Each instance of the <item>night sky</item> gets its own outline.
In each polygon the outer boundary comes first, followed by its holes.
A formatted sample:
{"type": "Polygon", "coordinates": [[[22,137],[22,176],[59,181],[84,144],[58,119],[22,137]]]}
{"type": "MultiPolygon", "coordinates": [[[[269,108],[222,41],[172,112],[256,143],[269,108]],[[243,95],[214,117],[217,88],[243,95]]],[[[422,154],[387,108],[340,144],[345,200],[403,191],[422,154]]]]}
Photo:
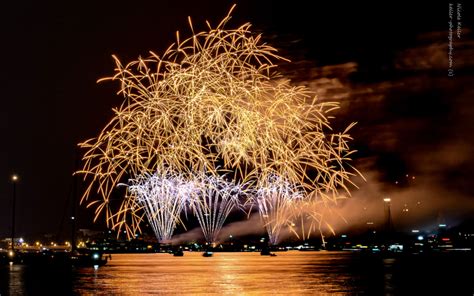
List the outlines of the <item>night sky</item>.
{"type": "MultiPolygon", "coordinates": [[[[462,36],[454,40],[454,77],[448,77],[448,3],[418,4],[394,2],[382,5],[330,3],[326,1],[310,5],[308,1],[238,1],[229,28],[252,22],[255,33],[263,33],[264,39],[293,61],[292,65],[282,64],[279,70],[297,84],[305,84],[326,100],[341,101],[341,109],[336,113],[335,126],[341,129],[355,120],[359,123],[353,130],[356,165],[368,181],[356,180],[360,187],[340,209],[350,223],[360,223],[370,215],[381,216],[381,197],[392,196],[395,224],[429,228],[433,221],[442,221],[452,224],[460,223],[474,214],[474,190],[472,186],[474,158],[473,144],[474,124],[474,70],[473,6],[462,2],[462,36]],[[403,218],[402,207],[414,209],[418,205],[417,213],[403,218]]],[[[12,1],[2,5],[0,22],[2,46],[0,129],[2,137],[0,149],[0,220],[0,237],[9,235],[12,191],[11,174],[19,174],[17,209],[17,236],[31,237],[64,232],[66,221],[61,228],[70,198],[77,143],[96,136],[113,115],[111,109],[122,102],[122,97],[116,95],[118,84],[111,82],[96,84],[97,79],[114,74],[114,65],[111,55],[116,54],[124,63],[148,54],[148,50],[161,53],[174,41],[176,29],[184,36],[189,36],[187,16],[191,16],[196,29],[204,29],[205,19],[215,26],[224,17],[234,1],[98,1],[89,5],[81,1],[12,1]]],[[[81,206],[79,228],[91,228],[92,212],[81,206]]]]}

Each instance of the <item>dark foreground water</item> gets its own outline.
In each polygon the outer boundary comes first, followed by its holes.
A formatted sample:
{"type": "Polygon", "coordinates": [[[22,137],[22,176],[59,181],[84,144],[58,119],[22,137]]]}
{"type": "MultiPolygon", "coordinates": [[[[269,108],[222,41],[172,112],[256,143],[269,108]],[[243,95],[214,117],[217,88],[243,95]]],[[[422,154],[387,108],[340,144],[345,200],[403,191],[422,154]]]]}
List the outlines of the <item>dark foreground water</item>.
{"type": "Polygon", "coordinates": [[[116,254],[107,265],[96,270],[89,268],[62,270],[15,265],[0,267],[0,295],[7,295],[276,295],[474,295],[474,278],[472,254],[435,254],[427,256],[413,255],[391,258],[340,252],[307,252],[292,251],[280,253],[275,257],[261,256],[257,253],[216,253],[210,258],[202,257],[200,253],[185,253],[185,257],[174,257],[168,254],[116,254]]]}

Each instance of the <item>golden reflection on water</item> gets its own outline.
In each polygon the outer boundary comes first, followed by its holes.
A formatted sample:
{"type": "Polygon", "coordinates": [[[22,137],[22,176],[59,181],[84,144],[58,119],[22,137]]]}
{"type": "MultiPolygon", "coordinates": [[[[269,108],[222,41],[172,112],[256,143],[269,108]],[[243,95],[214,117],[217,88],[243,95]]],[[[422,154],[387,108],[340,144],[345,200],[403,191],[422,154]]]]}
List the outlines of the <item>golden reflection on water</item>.
{"type": "Polygon", "coordinates": [[[213,257],[207,258],[196,252],[185,252],[184,257],[175,257],[169,254],[116,254],[107,265],[95,271],[91,269],[81,269],[73,284],[74,291],[80,294],[107,295],[258,295],[269,295],[273,294],[286,295],[323,295],[327,294],[345,295],[351,293],[351,288],[346,285],[351,276],[346,273],[342,267],[347,260],[344,254],[327,252],[307,252],[292,251],[279,253],[277,257],[262,256],[258,253],[215,253],[213,257]]]}

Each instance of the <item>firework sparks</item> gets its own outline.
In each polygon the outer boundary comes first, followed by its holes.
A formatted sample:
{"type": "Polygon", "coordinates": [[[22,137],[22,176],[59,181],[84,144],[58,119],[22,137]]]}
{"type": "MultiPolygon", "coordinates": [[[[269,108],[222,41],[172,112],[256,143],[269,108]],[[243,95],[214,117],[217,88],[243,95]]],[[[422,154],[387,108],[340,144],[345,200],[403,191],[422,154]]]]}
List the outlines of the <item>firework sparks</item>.
{"type": "Polygon", "coordinates": [[[294,214],[294,211],[299,201],[303,200],[303,193],[302,189],[289,183],[289,182],[278,176],[271,176],[266,180],[261,180],[263,181],[260,185],[255,195],[256,199],[254,203],[258,205],[259,214],[263,222],[268,234],[270,244],[275,245],[279,242],[281,228],[287,226],[290,222],[294,214]]]}
{"type": "Polygon", "coordinates": [[[309,240],[312,234],[316,232],[320,234],[323,245],[326,243],[323,229],[326,229],[335,235],[335,231],[331,225],[325,219],[326,216],[337,216],[345,221],[345,219],[335,210],[325,204],[324,200],[315,199],[301,199],[296,202],[293,208],[293,211],[288,224],[291,233],[292,233],[298,238],[304,240],[309,240]]]}
{"type": "Polygon", "coordinates": [[[128,188],[130,194],[135,194],[137,203],[144,209],[148,221],[160,242],[169,242],[176,227],[177,223],[181,222],[180,215],[187,200],[188,200],[192,190],[189,186],[189,184],[182,176],[175,174],[173,175],[168,173],[158,172],[152,175],[143,175],[129,181],[131,185],[128,188]]]}
{"type": "MultiPolygon", "coordinates": [[[[182,41],[178,32],[176,42],[160,56],[152,52],[148,58],[142,58],[124,65],[116,57],[116,75],[105,79],[118,80],[122,84],[118,93],[125,97],[123,104],[114,110],[115,115],[98,136],[81,144],[86,150],[83,169],[79,171],[90,184],[83,197],[83,201],[100,196],[88,204],[96,207],[96,220],[103,212],[110,227],[120,229],[124,228],[130,236],[139,230],[144,216],[141,211],[147,209],[139,195],[126,194],[119,205],[114,207],[111,196],[117,185],[125,180],[153,174],[164,169],[181,174],[192,175],[205,171],[213,176],[232,175],[230,179],[258,184],[260,180],[268,180],[275,176],[285,176],[285,181],[302,188],[305,197],[310,199],[314,197],[335,201],[339,190],[349,191],[347,185],[356,170],[347,164],[351,153],[348,132],[353,123],[342,133],[330,133],[329,113],[339,106],[335,103],[320,101],[304,87],[295,87],[276,72],[275,60],[285,60],[278,56],[275,49],[263,43],[260,35],[252,35],[249,23],[234,29],[224,29],[230,18],[230,13],[215,29],[209,25],[209,31],[195,33],[191,22],[192,37],[182,41]]],[[[197,215],[208,241],[215,241],[216,229],[220,229],[229,209],[223,200],[234,200],[232,193],[220,189],[221,181],[203,180],[203,197],[197,215]],[[212,218],[207,210],[218,211],[212,218]],[[212,198],[219,198],[221,203],[215,203],[212,198]]],[[[164,213],[163,206],[175,207],[173,202],[164,201],[158,213],[164,213]]],[[[266,215],[273,215],[271,206],[266,215]]],[[[290,193],[277,193],[283,197],[290,193]]]]}
{"type": "Polygon", "coordinates": [[[217,242],[218,235],[226,219],[233,209],[241,206],[240,200],[246,195],[245,186],[234,182],[225,180],[225,177],[208,176],[201,174],[192,182],[193,186],[196,190],[189,200],[189,206],[194,213],[198,220],[207,243],[214,244],[217,242]]]}

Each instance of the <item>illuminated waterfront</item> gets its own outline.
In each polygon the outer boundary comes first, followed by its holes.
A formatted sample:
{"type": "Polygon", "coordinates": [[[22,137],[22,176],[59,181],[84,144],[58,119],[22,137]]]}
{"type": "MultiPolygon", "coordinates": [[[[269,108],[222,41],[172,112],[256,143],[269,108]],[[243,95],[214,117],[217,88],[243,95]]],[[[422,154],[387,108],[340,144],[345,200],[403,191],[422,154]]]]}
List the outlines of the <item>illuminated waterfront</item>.
{"type": "Polygon", "coordinates": [[[55,270],[46,271],[18,265],[4,266],[0,274],[1,295],[49,295],[59,293],[63,295],[75,294],[82,295],[197,295],[221,294],[228,295],[325,295],[329,294],[344,295],[407,295],[407,293],[431,293],[431,295],[450,291],[458,295],[469,294],[473,287],[469,282],[473,272],[464,272],[472,259],[471,254],[434,254],[430,256],[416,256],[392,258],[384,258],[376,256],[367,256],[346,252],[309,252],[292,251],[281,253],[275,257],[261,256],[257,253],[216,253],[210,258],[203,258],[200,253],[185,253],[185,257],[174,257],[169,254],[116,254],[107,265],[97,270],[90,268],[77,269],[70,272],[55,270]]]}

